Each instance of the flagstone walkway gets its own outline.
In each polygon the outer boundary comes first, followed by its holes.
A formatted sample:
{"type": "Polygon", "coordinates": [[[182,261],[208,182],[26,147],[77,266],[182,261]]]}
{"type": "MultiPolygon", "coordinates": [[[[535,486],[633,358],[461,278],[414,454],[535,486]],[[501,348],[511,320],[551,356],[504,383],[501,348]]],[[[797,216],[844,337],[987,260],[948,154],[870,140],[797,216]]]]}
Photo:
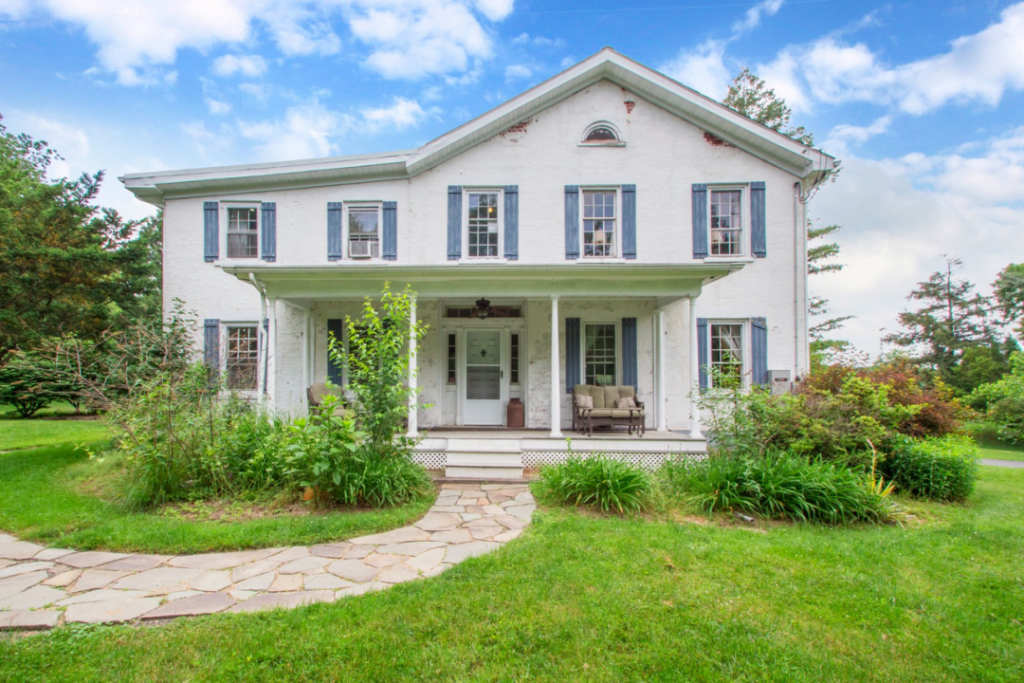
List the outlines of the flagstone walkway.
{"type": "Polygon", "coordinates": [[[334,600],[386,588],[396,583],[437,575],[465,559],[492,551],[517,537],[529,522],[536,506],[526,484],[444,484],[437,500],[424,517],[411,526],[341,542],[318,545],[176,556],[69,550],[43,547],[0,533],[0,630],[50,628],[67,623],[110,623],[159,620],[221,612],[248,612],[334,600]]]}

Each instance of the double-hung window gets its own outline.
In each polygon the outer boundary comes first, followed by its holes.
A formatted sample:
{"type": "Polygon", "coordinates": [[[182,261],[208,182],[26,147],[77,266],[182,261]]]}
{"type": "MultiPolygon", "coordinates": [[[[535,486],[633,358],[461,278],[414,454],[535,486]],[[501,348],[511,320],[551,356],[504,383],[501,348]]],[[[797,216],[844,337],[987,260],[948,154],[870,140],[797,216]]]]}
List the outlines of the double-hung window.
{"type": "Polygon", "coordinates": [[[732,381],[741,382],[744,375],[744,325],[740,323],[711,323],[710,328],[710,363],[712,370],[712,377],[728,378],[732,381]]]}
{"type": "Polygon", "coordinates": [[[617,334],[616,325],[612,323],[601,323],[599,324],[585,324],[584,329],[584,375],[586,384],[595,386],[600,385],[605,386],[617,384],[617,334]]]}
{"type": "Polygon", "coordinates": [[[711,242],[710,247],[712,256],[725,255],[740,255],[744,252],[742,246],[743,226],[742,198],[743,192],[739,189],[711,189],[709,198],[710,214],[709,220],[711,242]]]}
{"type": "Polygon", "coordinates": [[[227,326],[227,346],[225,359],[226,383],[228,389],[237,390],[255,390],[257,386],[259,354],[258,328],[254,325],[227,326]]]}
{"type": "Polygon", "coordinates": [[[349,206],[348,211],[348,246],[349,256],[353,258],[379,258],[380,252],[380,239],[381,211],[379,206],[349,206]]]}
{"type": "Polygon", "coordinates": [[[583,244],[583,258],[617,257],[617,217],[617,190],[583,190],[582,228],[583,244]]]}
{"type": "Polygon", "coordinates": [[[227,207],[227,258],[259,258],[259,228],[258,209],[254,207],[227,207]]]}
{"type": "Polygon", "coordinates": [[[470,191],[467,198],[468,212],[467,255],[471,258],[497,258],[500,254],[500,225],[499,204],[501,193],[493,191],[470,191]]]}

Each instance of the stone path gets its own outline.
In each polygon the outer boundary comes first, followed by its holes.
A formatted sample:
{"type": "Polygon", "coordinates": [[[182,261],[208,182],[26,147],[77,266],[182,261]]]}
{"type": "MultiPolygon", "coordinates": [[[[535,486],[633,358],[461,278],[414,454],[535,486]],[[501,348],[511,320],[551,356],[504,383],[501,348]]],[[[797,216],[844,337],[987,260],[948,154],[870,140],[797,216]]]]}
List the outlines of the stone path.
{"type": "Polygon", "coordinates": [[[979,462],[984,465],[1011,468],[1019,468],[1024,469],[1024,461],[1019,461],[995,459],[979,459],[979,462]]]}
{"type": "Polygon", "coordinates": [[[0,629],[47,629],[66,623],[109,623],[156,620],[223,612],[248,612],[334,600],[377,590],[417,578],[433,576],[466,559],[495,550],[518,536],[529,522],[536,506],[525,484],[444,484],[437,500],[424,517],[411,526],[347,541],[319,545],[177,556],[69,550],[43,547],[0,533],[0,629]]]}

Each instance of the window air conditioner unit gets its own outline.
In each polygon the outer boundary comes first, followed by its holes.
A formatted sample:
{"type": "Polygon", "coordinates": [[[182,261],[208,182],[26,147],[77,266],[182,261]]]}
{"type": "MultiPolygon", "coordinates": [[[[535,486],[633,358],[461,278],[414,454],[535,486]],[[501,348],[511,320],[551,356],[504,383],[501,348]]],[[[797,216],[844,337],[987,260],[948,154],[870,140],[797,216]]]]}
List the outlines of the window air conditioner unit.
{"type": "Polygon", "coordinates": [[[372,242],[368,241],[351,241],[349,244],[350,257],[355,258],[370,258],[372,254],[371,255],[372,242]]]}

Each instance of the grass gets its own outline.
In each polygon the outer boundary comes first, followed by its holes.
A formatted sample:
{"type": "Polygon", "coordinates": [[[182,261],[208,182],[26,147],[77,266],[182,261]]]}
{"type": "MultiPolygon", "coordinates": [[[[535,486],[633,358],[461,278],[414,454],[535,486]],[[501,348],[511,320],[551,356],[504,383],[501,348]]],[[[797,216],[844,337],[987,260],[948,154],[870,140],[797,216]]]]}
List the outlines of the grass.
{"type": "Polygon", "coordinates": [[[249,615],[214,615],[152,628],[114,627],[69,628],[0,644],[0,681],[277,681],[435,681],[577,680],[596,681],[1018,681],[1024,650],[1024,471],[983,467],[977,491],[966,506],[910,502],[922,523],[914,525],[825,528],[811,525],[775,525],[758,530],[715,524],[676,523],[544,509],[523,536],[496,553],[467,561],[436,578],[408,583],[374,594],[288,611],[249,615]]]}
{"type": "MultiPolygon", "coordinates": [[[[46,417],[21,418],[11,410],[0,412],[0,452],[31,447],[67,443],[84,443],[105,439],[108,435],[107,425],[100,419],[46,419],[46,417]]],[[[49,415],[67,415],[67,411],[62,410],[49,415]]]]}
{"type": "Polygon", "coordinates": [[[1005,444],[982,445],[979,449],[981,458],[988,459],[994,459],[1018,461],[1024,461],[1024,447],[1015,447],[1005,444]]]}
{"type": "Polygon", "coordinates": [[[26,540],[84,550],[97,549],[174,554],[218,550],[279,546],[334,541],[404,526],[424,513],[432,501],[425,499],[393,509],[349,511],[262,518],[233,522],[195,520],[156,513],[132,513],[98,495],[97,491],[104,491],[115,468],[111,461],[90,460],[85,453],[69,444],[0,454],[0,531],[12,533],[26,540]]]}

